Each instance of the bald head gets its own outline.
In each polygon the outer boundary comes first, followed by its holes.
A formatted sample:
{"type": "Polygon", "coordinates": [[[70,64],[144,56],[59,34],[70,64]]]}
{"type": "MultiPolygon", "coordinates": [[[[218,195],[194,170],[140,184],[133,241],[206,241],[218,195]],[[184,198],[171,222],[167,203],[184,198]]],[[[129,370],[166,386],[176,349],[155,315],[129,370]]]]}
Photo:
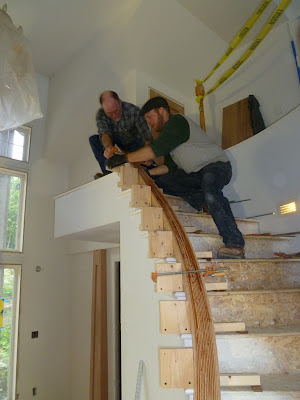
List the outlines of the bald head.
{"type": "Polygon", "coordinates": [[[122,103],[118,96],[116,92],[110,91],[104,91],[100,96],[99,100],[106,115],[110,118],[117,122],[121,119],[122,111],[122,103]]]}

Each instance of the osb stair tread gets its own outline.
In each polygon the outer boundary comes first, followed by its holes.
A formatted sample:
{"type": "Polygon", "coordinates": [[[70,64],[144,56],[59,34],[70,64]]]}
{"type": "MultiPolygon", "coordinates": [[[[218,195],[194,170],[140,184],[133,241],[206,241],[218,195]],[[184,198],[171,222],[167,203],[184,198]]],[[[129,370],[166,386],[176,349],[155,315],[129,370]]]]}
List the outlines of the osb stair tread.
{"type": "Polygon", "coordinates": [[[274,289],[270,289],[250,290],[232,291],[212,292],[207,293],[210,296],[218,296],[243,295],[248,295],[265,294],[272,293],[270,294],[283,293],[300,293],[300,287],[298,288],[292,288],[274,289]]]}
{"type": "MultiPolygon", "coordinates": [[[[268,236],[260,235],[262,236],[250,235],[243,235],[244,239],[249,240],[247,239],[258,240],[269,240],[280,241],[285,240],[289,240],[292,238],[285,236],[268,236]]],[[[220,235],[212,233],[187,233],[188,237],[205,237],[203,238],[209,237],[218,239],[221,238],[220,235]]]]}
{"type": "MultiPolygon", "coordinates": [[[[205,212],[201,212],[197,213],[181,211],[180,210],[176,210],[176,214],[179,216],[188,216],[196,218],[212,218],[210,214],[205,212]]],[[[259,222],[258,220],[252,219],[248,219],[237,217],[235,217],[235,220],[241,222],[243,222],[251,224],[256,224],[256,226],[259,222]]]]}
{"type": "MultiPolygon", "coordinates": [[[[235,263],[264,263],[268,262],[275,263],[286,263],[284,262],[291,263],[300,262],[300,258],[290,259],[284,259],[277,257],[275,258],[262,258],[254,259],[256,258],[234,259],[212,259],[211,262],[214,263],[224,263],[228,264],[235,263]]],[[[203,261],[199,261],[199,264],[203,263],[203,261]]],[[[197,252],[196,251],[196,256],[197,256],[197,252]]],[[[201,259],[201,257],[198,257],[199,258],[201,259]]]]}

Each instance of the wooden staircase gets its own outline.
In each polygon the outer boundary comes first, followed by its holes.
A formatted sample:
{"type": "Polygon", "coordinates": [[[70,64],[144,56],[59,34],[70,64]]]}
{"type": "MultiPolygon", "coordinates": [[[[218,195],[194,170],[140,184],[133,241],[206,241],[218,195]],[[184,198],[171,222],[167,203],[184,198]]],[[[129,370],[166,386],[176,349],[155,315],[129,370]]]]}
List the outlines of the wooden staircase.
{"type": "MultiPolygon", "coordinates": [[[[267,236],[245,236],[246,246],[246,260],[210,260],[217,267],[229,267],[225,277],[204,278],[204,282],[227,283],[227,290],[208,293],[214,322],[218,324],[244,322],[246,333],[238,332],[216,332],[220,374],[227,374],[233,377],[239,375],[236,384],[222,385],[222,399],[257,399],[292,400],[300,398],[299,354],[300,342],[300,317],[299,312],[300,296],[300,259],[285,260],[274,257],[273,252],[279,248],[288,253],[290,239],[267,236]],[[261,382],[249,381],[247,385],[241,386],[243,379],[252,376],[259,375],[261,382]]],[[[204,232],[199,234],[190,233],[189,236],[195,251],[206,250],[210,247],[215,252],[220,241],[216,236],[216,228],[210,216],[203,213],[193,213],[190,206],[181,199],[167,195],[169,202],[177,208],[176,212],[182,223],[192,231],[191,227],[204,232]]],[[[251,233],[259,233],[259,224],[255,221],[237,219],[237,224],[244,235],[251,233]]],[[[181,335],[184,346],[189,349],[192,345],[192,337],[189,332],[181,335]]],[[[173,295],[178,302],[186,303],[185,296],[179,291],[173,295]]],[[[188,389],[189,400],[193,400],[193,390],[188,389]]],[[[203,268],[205,264],[199,260],[199,267],[203,268]]]]}
{"type": "MultiPolygon", "coordinates": [[[[210,215],[196,212],[180,198],[163,195],[139,170],[129,165],[120,167],[119,174],[112,174],[57,197],[55,201],[55,237],[66,238],[90,242],[94,247],[100,242],[104,245],[120,245],[122,375],[122,390],[124,398],[133,398],[139,359],[144,361],[144,373],[143,398],[151,400],[179,400],[189,396],[189,400],[255,400],[295,400],[300,398],[299,371],[299,280],[300,260],[284,260],[272,258],[274,251],[289,251],[289,238],[246,236],[246,260],[223,260],[203,258],[203,252],[212,251],[213,258],[222,242],[210,215]],[[151,281],[151,273],[212,267],[230,268],[224,276],[201,278],[200,274],[175,275],[157,278],[157,284],[151,281]]],[[[237,219],[237,224],[244,235],[260,233],[258,221],[237,219]]]]}
{"type": "MultiPolygon", "coordinates": [[[[223,244],[210,215],[203,213],[196,213],[182,199],[166,195],[187,233],[196,255],[200,256],[198,268],[204,268],[208,265],[229,268],[225,276],[204,278],[213,318],[216,336],[220,371],[220,383],[222,390],[222,399],[255,399],[293,400],[300,398],[299,354],[300,334],[299,302],[300,260],[282,260],[274,257],[274,252],[288,252],[290,239],[285,237],[255,236],[259,231],[258,221],[237,219],[237,223],[245,238],[246,260],[201,260],[203,252],[211,251],[216,257],[218,247],[223,244]]],[[[196,399],[194,392],[194,361],[190,306],[183,290],[184,286],[184,275],[171,275],[158,278],[156,292],[172,294],[173,300],[160,300],[160,331],[162,335],[181,335],[183,348],[160,348],[160,363],[161,387],[167,389],[185,388],[190,400],[196,399]]],[[[137,202],[131,201],[131,206],[139,207],[133,212],[141,217],[140,230],[149,232],[143,236],[149,240],[149,256],[155,259],[155,271],[160,272],[175,272],[183,267],[173,256],[172,247],[172,231],[164,232],[163,223],[163,208],[158,207],[144,208],[137,202]],[[156,245],[163,242],[163,247],[156,245]]]]}

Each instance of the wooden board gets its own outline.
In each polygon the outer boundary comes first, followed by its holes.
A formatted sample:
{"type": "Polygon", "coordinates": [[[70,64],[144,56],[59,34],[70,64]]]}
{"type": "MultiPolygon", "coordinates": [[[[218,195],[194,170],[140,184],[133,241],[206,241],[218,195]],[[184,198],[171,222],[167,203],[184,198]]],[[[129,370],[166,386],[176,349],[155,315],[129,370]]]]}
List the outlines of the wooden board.
{"type": "Polygon", "coordinates": [[[172,257],[174,256],[173,243],[173,236],[172,231],[158,231],[154,232],[149,232],[149,257],[152,258],[161,258],[172,257]]]}
{"type": "Polygon", "coordinates": [[[151,207],[151,187],[146,185],[132,185],[131,190],[131,196],[130,207],[140,208],[143,207],[151,207]]]}
{"type": "Polygon", "coordinates": [[[200,252],[195,252],[197,259],[211,259],[212,257],[212,251],[204,251],[200,252]]]}
{"type": "Polygon", "coordinates": [[[134,168],[130,165],[125,164],[121,166],[120,171],[120,181],[118,184],[119,188],[120,187],[124,190],[128,189],[132,187],[132,185],[137,185],[139,182],[138,169],[134,168]]]}
{"type": "Polygon", "coordinates": [[[258,375],[220,375],[220,385],[223,387],[228,387],[254,386],[260,386],[260,376],[258,375]]]}
{"type": "MultiPolygon", "coordinates": [[[[191,327],[190,323],[191,319],[190,314],[189,302],[184,300],[176,301],[173,300],[169,301],[160,301],[160,330],[161,334],[191,334],[191,327]]],[[[214,323],[215,333],[235,332],[241,332],[245,331],[245,322],[237,322],[235,323],[214,323]]]]}
{"type": "Polygon", "coordinates": [[[150,99],[157,96],[163,97],[168,102],[170,109],[171,114],[175,114],[179,113],[183,115],[184,115],[184,106],[183,106],[180,104],[160,93],[150,88],[150,99]]]}
{"type": "Polygon", "coordinates": [[[142,207],[141,210],[141,223],[139,229],[143,231],[153,231],[162,230],[163,228],[163,213],[162,208],[158,207],[142,207]]]}
{"type": "MultiPolygon", "coordinates": [[[[170,292],[183,291],[183,284],[182,275],[171,275],[173,276],[167,275],[169,276],[158,276],[157,278],[156,291],[159,292],[170,292]]],[[[156,263],[155,265],[156,271],[159,273],[170,272],[175,272],[180,271],[182,270],[181,263],[164,263],[160,264],[156,263]]]]}
{"type": "Polygon", "coordinates": [[[251,125],[250,116],[250,112],[248,108],[248,98],[242,100],[223,108],[223,117],[222,140],[222,148],[226,149],[239,143],[253,136],[253,130],[251,125]]]}
{"type": "Polygon", "coordinates": [[[243,322],[236,322],[232,323],[216,323],[214,324],[215,330],[216,333],[229,332],[242,332],[246,330],[245,323],[243,322]]]}
{"type": "Polygon", "coordinates": [[[190,322],[190,318],[189,301],[160,301],[160,330],[161,334],[182,334],[191,332],[190,322]]]}
{"type": "Polygon", "coordinates": [[[186,348],[184,349],[160,349],[160,367],[161,387],[165,389],[176,388],[192,388],[194,385],[194,379],[193,356],[193,349],[186,348]]]}
{"type": "Polygon", "coordinates": [[[207,291],[224,291],[228,289],[228,285],[227,282],[208,282],[204,284],[206,285],[205,286],[207,291]]]}
{"type": "Polygon", "coordinates": [[[107,325],[107,295],[106,250],[94,250],[93,265],[93,277],[92,300],[92,314],[91,318],[92,322],[91,331],[91,343],[90,372],[90,400],[97,400],[99,399],[108,400],[108,358],[107,325]]]}

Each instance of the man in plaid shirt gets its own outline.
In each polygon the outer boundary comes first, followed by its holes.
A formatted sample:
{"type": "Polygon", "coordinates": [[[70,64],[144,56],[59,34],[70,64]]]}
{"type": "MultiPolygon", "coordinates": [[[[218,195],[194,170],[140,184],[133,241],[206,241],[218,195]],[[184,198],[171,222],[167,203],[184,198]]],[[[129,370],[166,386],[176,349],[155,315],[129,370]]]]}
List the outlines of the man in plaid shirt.
{"type": "MultiPolygon", "coordinates": [[[[116,93],[112,91],[106,91],[101,94],[99,99],[102,107],[99,110],[96,117],[99,135],[94,135],[89,138],[91,147],[104,175],[111,172],[106,170],[106,160],[112,156],[111,150],[116,145],[123,150],[128,152],[132,152],[144,146],[147,141],[150,142],[152,138],[150,130],[144,117],[139,115],[140,109],[133,104],[121,101],[116,93]]],[[[95,179],[101,177],[101,174],[96,174],[95,179]]]]}

